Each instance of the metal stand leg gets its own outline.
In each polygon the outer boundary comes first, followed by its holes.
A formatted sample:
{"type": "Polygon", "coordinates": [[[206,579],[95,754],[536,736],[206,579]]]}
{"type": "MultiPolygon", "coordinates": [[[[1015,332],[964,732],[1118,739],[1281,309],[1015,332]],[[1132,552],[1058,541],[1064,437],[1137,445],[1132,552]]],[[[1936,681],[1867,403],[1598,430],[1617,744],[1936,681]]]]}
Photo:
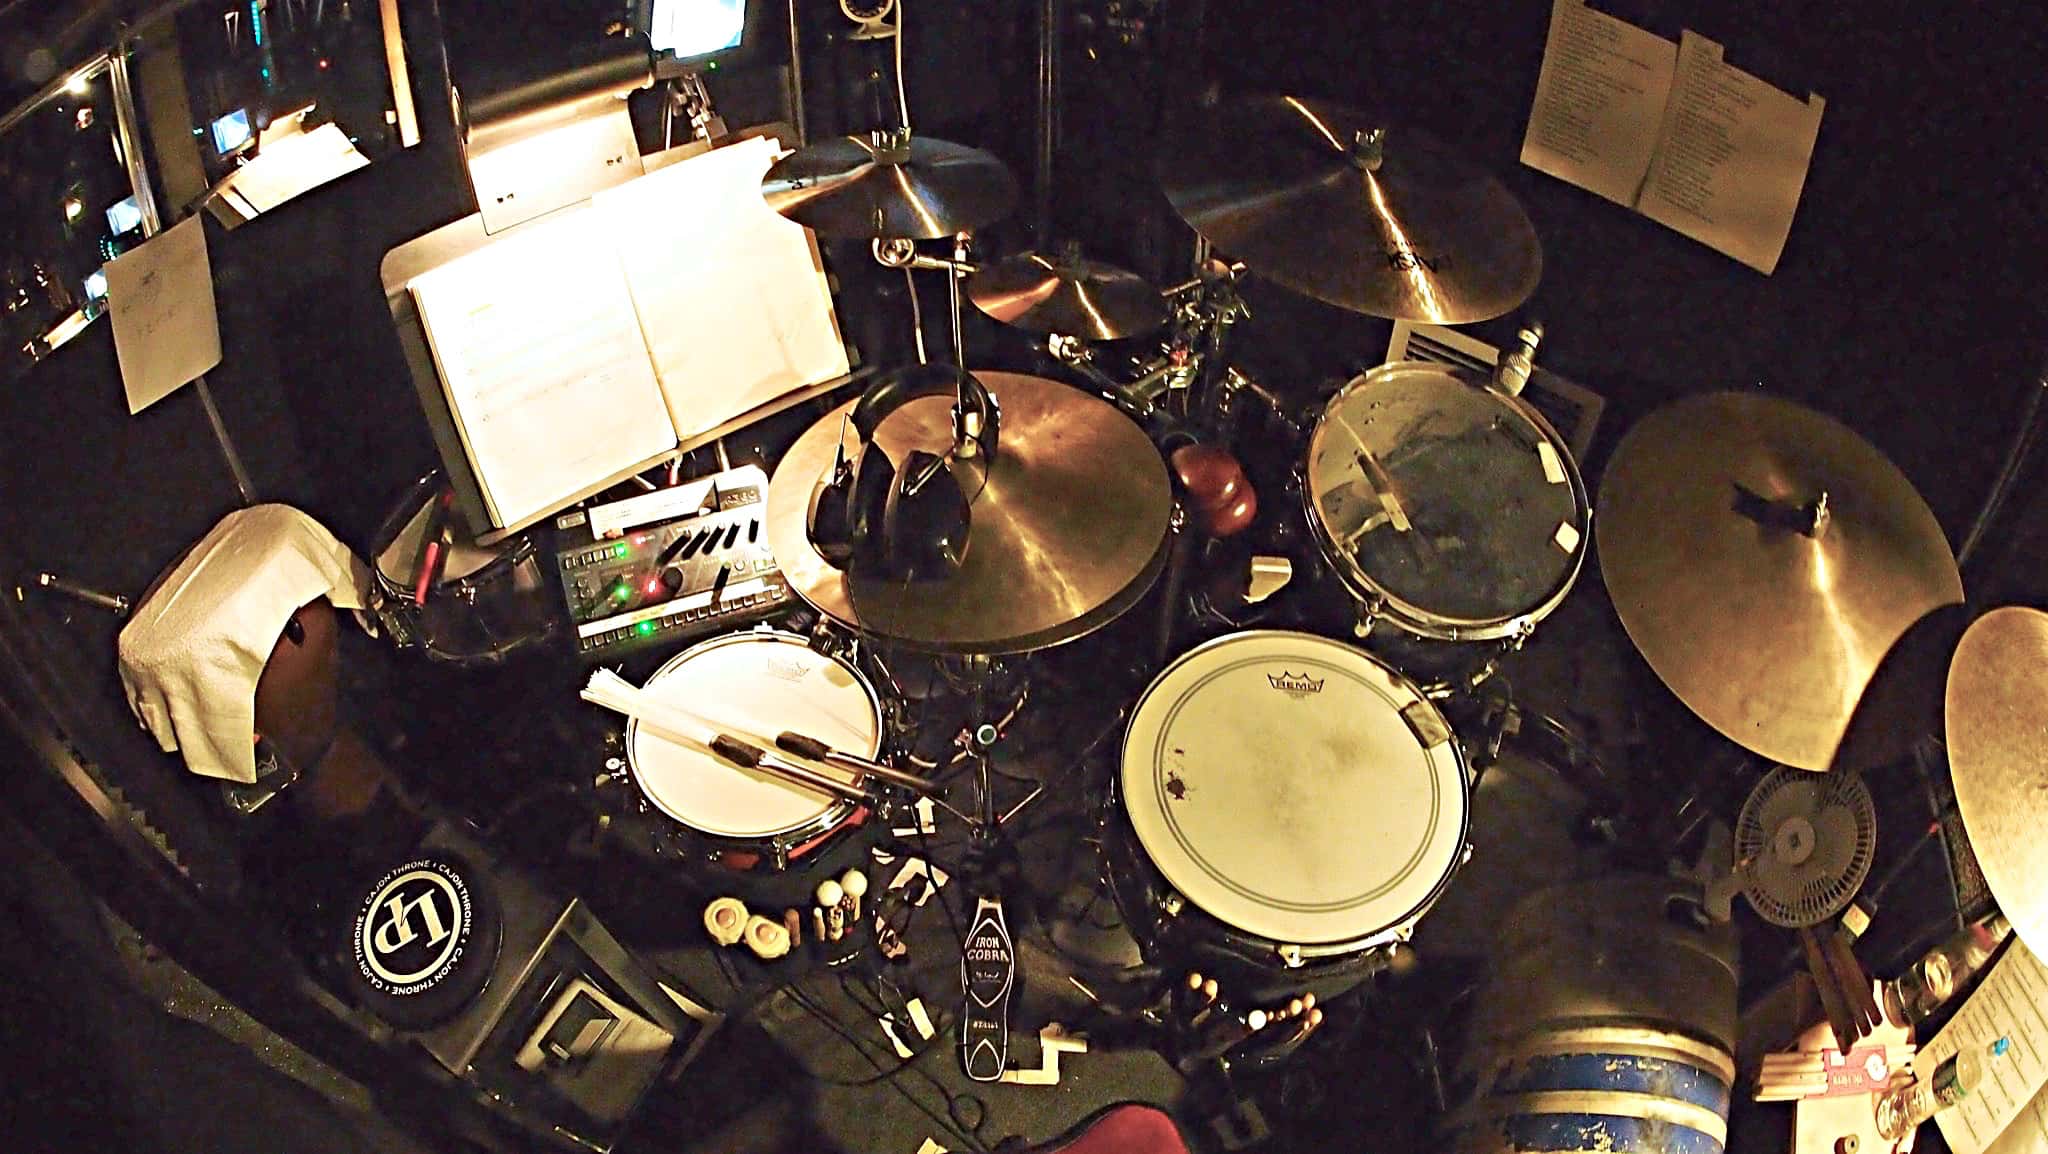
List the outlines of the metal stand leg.
{"type": "Polygon", "coordinates": [[[203,373],[192,382],[222,455],[231,473],[244,505],[254,505],[257,500],[252,482],[230,438],[207,384],[203,373]]]}

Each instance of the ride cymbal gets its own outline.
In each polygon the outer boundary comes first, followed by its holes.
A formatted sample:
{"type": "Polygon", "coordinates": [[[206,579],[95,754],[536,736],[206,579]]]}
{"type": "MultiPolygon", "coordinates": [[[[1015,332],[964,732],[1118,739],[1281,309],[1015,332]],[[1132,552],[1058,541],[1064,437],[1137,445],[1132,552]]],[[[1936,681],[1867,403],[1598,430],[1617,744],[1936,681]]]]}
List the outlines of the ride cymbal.
{"type": "MultiPolygon", "coordinates": [[[[973,498],[967,550],[959,571],[942,580],[903,582],[848,574],[828,565],[809,541],[805,526],[812,492],[838,451],[849,403],[826,415],[796,440],[771,477],[766,514],[768,542],[792,590],[822,613],[857,631],[933,652],[975,654],[1023,653],[1069,641],[1113,620],[1141,597],[1165,562],[1172,500],[1165,462],[1144,431],[1110,404],[1056,381],[1013,373],[975,371],[1001,407],[1000,433],[994,461],[980,490],[963,474],[973,498]]],[[[936,396],[910,401],[883,422],[875,438],[895,461],[911,449],[943,450],[954,438],[949,398],[936,396]]]]}
{"type": "Polygon", "coordinates": [[[772,209],[824,236],[851,239],[936,239],[988,225],[1008,214],[1017,200],[1017,184],[1005,165],[988,152],[945,141],[912,136],[906,131],[827,139],[797,151],[775,164],[764,177],[761,191],[772,209]]]}
{"type": "Polygon", "coordinates": [[[1219,250],[1287,287],[1339,307],[1377,317],[1448,324],[1476,322],[1504,314],[1524,302],[1536,288],[1543,262],[1535,230],[1522,208],[1500,182],[1424,132],[1330,102],[1278,96],[1228,100],[1194,113],[1166,139],[1160,166],[1161,183],[1176,213],[1219,250]]]}
{"type": "Polygon", "coordinates": [[[1914,488],[1880,452],[1835,420],[1780,398],[1731,392],[1692,396],[1654,411],[1627,432],[1606,468],[1594,521],[1601,572],[1621,622],[1651,668],[1686,706],[1730,740],[1772,761],[1809,770],[1828,770],[1877,667],[1908,628],[1934,609],[1963,600],[1958,569],[1941,528],[1914,488]]]}
{"type": "Polygon", "coordinates": [[[2011,606],[1992,610],[1968,627],[1953,657],[1947,681],[1944,713],[1949,763],[1959,811],[1984,881],[2016,932],[2034,951],[2048,950],[2048,837],[2048,763],[2042,756],[2043,734],[2048,732],[2048,612],[2011,606]]]}
{"type": "Polygon", "coordinates": [[[968,296],[977,309],[999,322],[1036,333],[1055,333],[1092,340],[1111,340],[1144,335],[1164,325],[1169,311],[1158,288],[1133,273],[1069,253],[1056,256],[1026,253],[980,269],[965,282],[968,296]]]}

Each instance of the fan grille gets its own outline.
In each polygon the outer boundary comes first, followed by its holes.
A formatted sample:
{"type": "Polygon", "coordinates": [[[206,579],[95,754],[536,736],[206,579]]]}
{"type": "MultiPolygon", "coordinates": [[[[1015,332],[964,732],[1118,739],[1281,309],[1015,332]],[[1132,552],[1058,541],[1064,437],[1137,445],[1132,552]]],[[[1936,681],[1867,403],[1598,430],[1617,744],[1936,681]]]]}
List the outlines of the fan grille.
{"type": "Polygon", "coordinates": [[[1769,774],[1752,790],[1741,811],[1735,833],[1736,874],[1750,903],[1767,922],[1786,927],[1812,927],[1844,909],[1866,878],[1874,855],[1876,835],[1875,805],[1860,775],[1842,772],[1819,774],[1781,767],[1769,774]]]}

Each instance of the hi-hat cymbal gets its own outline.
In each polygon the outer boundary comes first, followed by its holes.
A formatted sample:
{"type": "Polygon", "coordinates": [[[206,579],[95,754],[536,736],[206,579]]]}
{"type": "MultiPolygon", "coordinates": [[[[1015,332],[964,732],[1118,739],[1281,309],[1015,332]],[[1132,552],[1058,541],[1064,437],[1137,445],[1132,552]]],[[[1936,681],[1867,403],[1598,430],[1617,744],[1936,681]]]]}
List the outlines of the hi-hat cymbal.
{"type": "Polygon", "coordinates": [[[1167,308],[1160,290],[1132,272],[1070,254],[1053,256],[1026,253],[978,270],[966,283],[969,299],[983,313],[1000,322],[1032,332],[1060,334],[1094,340],[1111,340],[1143,335],[1159,328],[1167,320],[1167,308]]]}
{"type": "Polygon", "coordinates": [[[1835,420],[1782,399],[1751,393],[1718,393],[1689,397],[1652,413],[1628,431],[1607,466],[1594,522],[1602,575],[1622,624],[1655,673],[1690,709],[1732,741],[1772,761],[1809,770],[1828,770],[1879,663],[1913,624],[1934,609],[1963,600],[1959,572],[1941,528],[1913,486],[1880,452],[1835,420]]]}
{"type": "Polygon", "coordinates": [[[934,240],[987,225],[1007,215],[1017,201],[1017,184],[1006,166],[990,153],[945,141],[911,136],[906,132],[832,138],[803,148],[776,163],[763,178],[762,191],[771,208],[826,237],[934,240]]]}
{"type": "MultiPolygon", "coordinates": [[[[1165,464],[1145,432],[1112,405],[1058,382],[1013,373],[976,371],[1002,410],[998,452],[972,504],[967,553],[958,572],[944,580],[904,582],[847,574],[828,565],[809,542],[805,526],[812,489],[832,464],[839,445],[850,404],[834,410],[801,435],[783,457],[770,482],[766,515],[768,542],[791,589],[819,611],[854,630],[934,652],[988,654],[1027,652],[1072,640],[1114,619],[1140,598],[1164,564],[1172,499],[1165,464]]],[[[940,395],[911,401],[881,424],[876,440],[897,462],[913,447],[939,451],[953,441],[949,399],[940,395]]]]}
{"type": "Polygon", "coordinates": [[[1228,100],[1190,116],[1162,150],[1161,183],[1177,214],[1219,250],[1287,287],[1337,306],[1376,317],[1454,324],[1482,321],[1511,311],[1531,295],[1541,274],[1541,249],[1533,226],[1517,201],[1500,182],[1422,131],[1329,102],[1282,96],[1228,100]]]}
{"type": "Polygon", "coordinates": [[[2029,607],[2004,607],[1985,614],[1965,632],[1951,662],[1945,697],[1945,732],[1953,784],[1964,827],[1988,888],[2020,937],[2035,951],[2048,950],[2048,837],[2048,763],[2042,757],[2043,735],[2048,732],[2048,615],[2029,607]]]}

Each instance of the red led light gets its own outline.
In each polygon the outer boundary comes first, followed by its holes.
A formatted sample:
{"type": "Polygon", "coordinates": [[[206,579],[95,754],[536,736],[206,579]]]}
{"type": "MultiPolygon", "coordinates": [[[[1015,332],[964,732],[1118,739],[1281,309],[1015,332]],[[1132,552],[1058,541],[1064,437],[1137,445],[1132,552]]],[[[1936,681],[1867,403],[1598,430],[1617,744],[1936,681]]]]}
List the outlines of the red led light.
{"type": "Polygon", "coordinates": [[[652,594],[658,592],[661,587],[661,583],[658,577],[649,579],[645,586],[646,592],[652,594]]]}

